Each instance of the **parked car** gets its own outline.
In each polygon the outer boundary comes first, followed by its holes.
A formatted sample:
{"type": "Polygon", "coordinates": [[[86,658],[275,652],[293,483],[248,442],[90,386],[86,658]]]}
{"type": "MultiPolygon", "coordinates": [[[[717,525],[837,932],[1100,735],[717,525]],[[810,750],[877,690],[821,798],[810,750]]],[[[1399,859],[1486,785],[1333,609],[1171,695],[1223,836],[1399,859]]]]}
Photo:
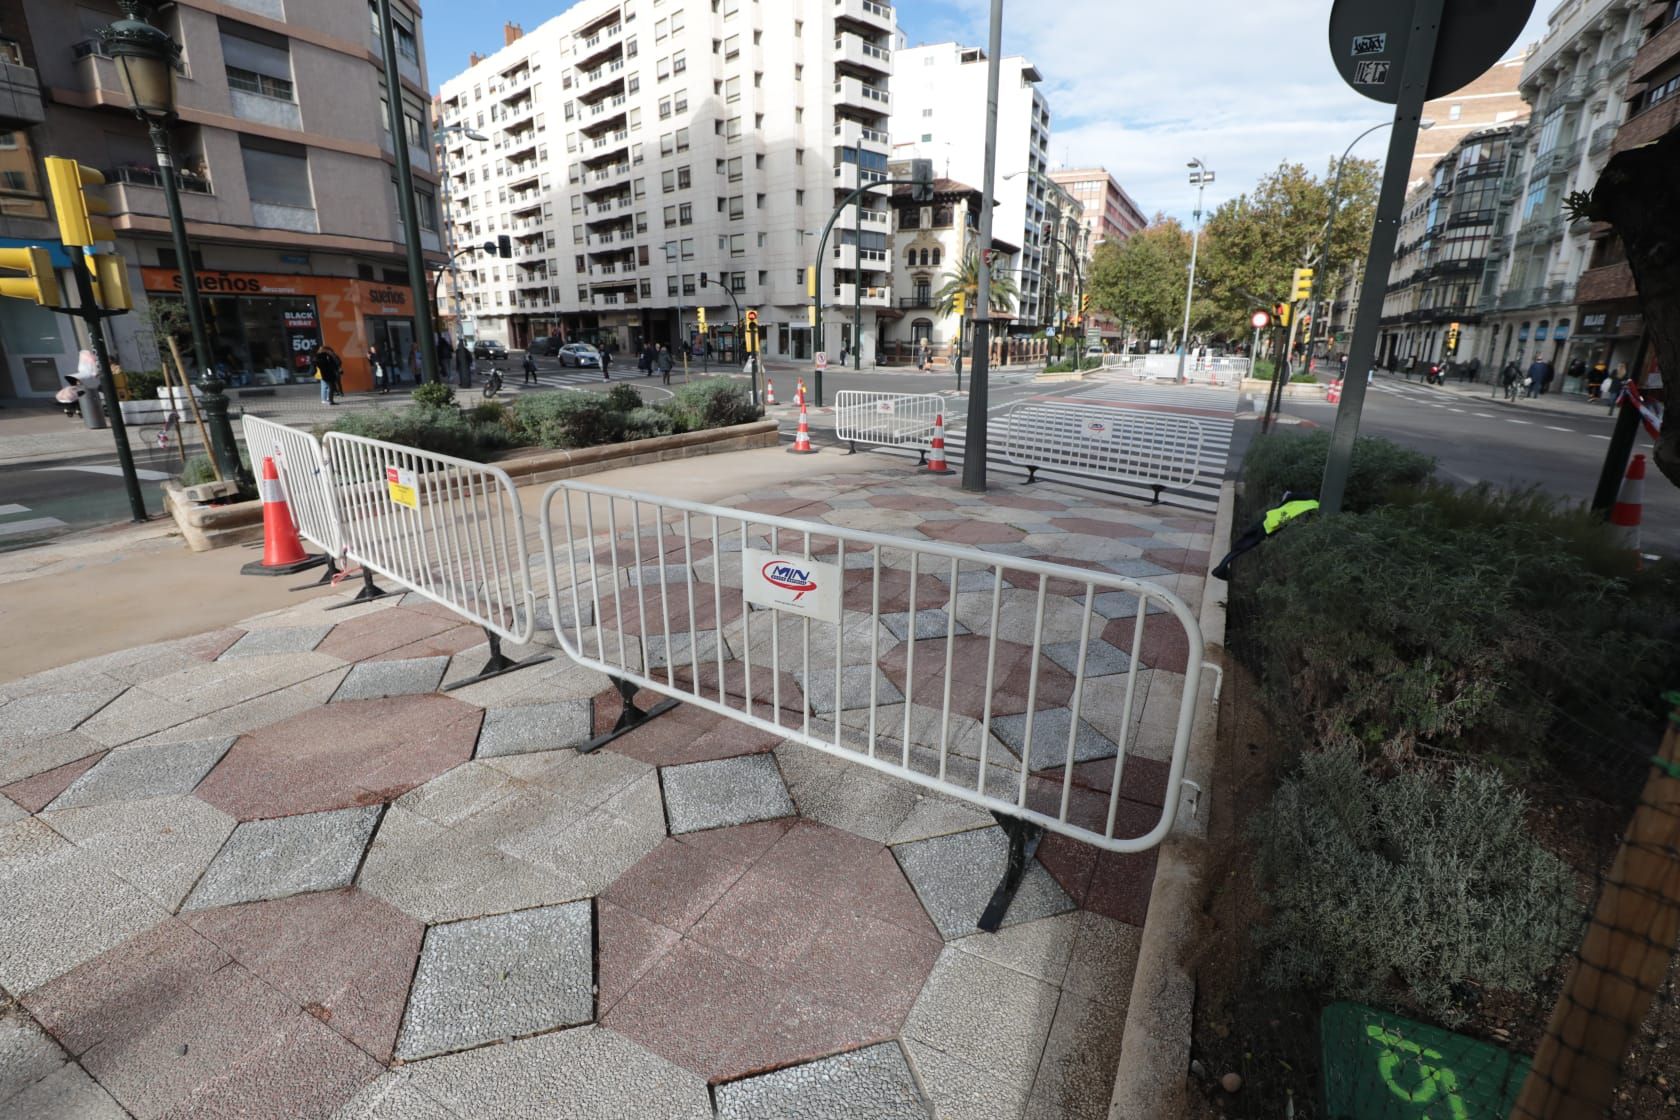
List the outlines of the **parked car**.
{"type": "Polygon", "coordinates": [[[532,340],[527,349],[527,353],[534,357],[552,357],[556,355],[562,346],[559,336],[545,335],[532,340]]]}
{"type": "Polygon", "coordinates": [[[506,346],[502,342],[492,339],[479,339],[474,342],[472,352],[476,359],[499,361],[508,359],[508,352],[506,346]]]}
{"type": "Polygon", "coordinates": [[[582,367],[599,368],[601,363],[599,351],[593,346],[583,343],[573,343],[563,346],[559,351],[560,364],[564,367],[582,367]]]}

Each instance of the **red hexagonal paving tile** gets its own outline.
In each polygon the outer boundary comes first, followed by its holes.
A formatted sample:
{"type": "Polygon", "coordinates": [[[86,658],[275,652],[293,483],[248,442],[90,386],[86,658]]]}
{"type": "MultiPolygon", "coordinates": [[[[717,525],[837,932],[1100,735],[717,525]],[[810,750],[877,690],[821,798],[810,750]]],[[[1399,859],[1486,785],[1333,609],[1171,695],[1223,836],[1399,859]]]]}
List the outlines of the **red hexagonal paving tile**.
{"type": "Polygon", "coordinates": [[[315,893],[183,914],[182,919],[241,965],[300,1003],[305,1011],[382,1062],[391,1058],[425,926],[384,902],[355,888],[315,893]]]}
{"type": "Polygon", "coordinates": [[[942,949],[941,941],[891,855],[882,845],[812,822],[766,822],[667,840],[610,888],[601,904],[603,950],[600,959],[603,1023],[714,1082],[798,1063],[896,1036],[942,949]]]}
{"type": "Polygon", "coordinates": [[[100,760],[106,752],[101,751],[77,760],[31,776],[0,788],[0,793],[32,813],[38,813],[54,800],[78,778],[100,760]]]}
{"type": "MultiPolygon", "coordinates": [[[[631,636],[645,634],[662,637],[667,631],[675,635],[689,632],[690,601],[692,596],[694,616],[693,628],[701,631],[715,629],[719,614],[715,590],[712,584],[668,584],[663,591],[652,581],[646,588],[626,587],[601,596],[598,614],[609,644],[614,641],[618,629],[631,636]]],[[[743,612],[739,592],[726,591],[722,598],[722,618],[726,624],[739,618],[743,612]]]]}
{"type": "Polygon", "coordinates": [[[195,791],[199,798],[241,820],[269,818],[387,802],[470,758],[482,719],[481,709],[434,694],[328,704],[241,737],[195,791]]]}
{"type": "Polygon", "coordinates": [[[1059,517],[1050,519],[1050,524],[1057,529],[1065,532],[1085,534],[1110,539],[1143,538],[1154,536],[1153,531],[1121,520],[1104,520],[1080,517],[1059,517]]]}
{"type": "Polygon", "coordinates": [[[928,537],[952,543],[970,545],[1002,543],[1018,543],[1027,535],[1025,531],[1006,524],[979,520],[955,520],[951,521],[924,521],[917,528],[928,537]]]}
{"type": "Polygon", "coordinates": [[[459,619],[447,619],[404,607],[392,607],[338,624],[317,647],[316,651],[354,662],[372,658],[448,630],[458,624],[459,619]]]}
{"type": "MultiPolygon", "coordinates": [[[[914,701],[942,706],[945,684],[945,639],[917,641],[913,690],[905,687],[908,646],[903,642],[882,656],[879,665],[887,678],[914,701]]],[[[988,694],[985,689],[989,639],[981,635],[957,636],[953,653],[952,711],[974,719],[983,718],[988,694]]],[[[1033,659],[1030,645],[999,639],[996,652],[993,689],[989,695],[993,716],[1026,713],[1033,659]]],[[[1044,656],[1039,658],[1037,710],[1065,706],[1071,698],[1074,681],[1070,673],[1044,656]]]]}
{"type": "Polygon", "coordinates": [[[998,492],[994,490],[985,495],[985,504],[990,505],[1037,511],[1060,511],[1068,508],[1069,503],[1061,500],[1025,497],[1015,494],[998,492]]]}
{"type": "MultiPolygon", "coordinates": [[[[1139,662],[1147,668],[1158,668],[1177,673],[1185,673],[1188,660],[1188,636],[1172,615],[1146,616],[1139,654],[1139,662]]],[[[1102,630],[1103,639],[1124,652],[1131,653],[1136,624],[1136,617],[1111,619],[1102,630]]]]}
{"type": "Polygon", "coordinates": [[[941,497],[918,494],[881,494],[868,496],[866,499],[873,507],[916,512],[955,509],[955,503],[941,497]]]}
{"type": "MultiPolygon", "coordinates": [[[[781,737],[689,705],[681,705],[613,741],[611,750],[657,766],[666,766],[721,759],[769,751],[781,741],[781,737]]],[[[621,702],[616,689],[610,689],[596,697],[597,733],[603,733],[616,721],[621,702]]],[[[650,692],[643,693],[651,702],[662,698],[650,692]]]]}

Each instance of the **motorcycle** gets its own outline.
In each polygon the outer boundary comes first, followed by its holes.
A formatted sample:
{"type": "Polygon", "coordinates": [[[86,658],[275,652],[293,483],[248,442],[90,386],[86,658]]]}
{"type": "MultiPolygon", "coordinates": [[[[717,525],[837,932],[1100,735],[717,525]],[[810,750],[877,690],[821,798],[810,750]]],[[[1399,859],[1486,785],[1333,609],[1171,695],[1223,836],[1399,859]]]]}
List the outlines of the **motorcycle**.
{"type": "Polygon", "coordinates": [[[1437,362],[1432,362],[1428,367],[1425,379],[1427,384],[1436,385],[1444,385],[1446,379],[1444,366],[1437,362]]]}

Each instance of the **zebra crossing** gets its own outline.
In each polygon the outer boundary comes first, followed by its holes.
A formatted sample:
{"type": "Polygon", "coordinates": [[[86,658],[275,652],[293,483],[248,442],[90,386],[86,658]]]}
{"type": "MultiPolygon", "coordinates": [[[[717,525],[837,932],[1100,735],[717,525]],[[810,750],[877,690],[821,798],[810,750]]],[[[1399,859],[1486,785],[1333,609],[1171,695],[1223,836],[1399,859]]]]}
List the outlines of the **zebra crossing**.
{"type": "Polygon", "coordinates": [[[48,516],[26,517],[32,512],[29,507],[15,503],[0,504],[0,540],[8,538],[47,532],[66,527],[66,523],[59,518],[48,516]]]}

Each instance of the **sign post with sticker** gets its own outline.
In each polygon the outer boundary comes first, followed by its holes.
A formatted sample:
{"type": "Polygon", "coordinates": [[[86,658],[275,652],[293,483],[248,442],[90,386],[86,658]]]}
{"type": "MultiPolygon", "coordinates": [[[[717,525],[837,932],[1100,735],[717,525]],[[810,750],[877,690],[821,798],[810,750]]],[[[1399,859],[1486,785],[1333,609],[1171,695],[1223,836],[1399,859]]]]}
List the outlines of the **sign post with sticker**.
{"type": "MultiPolygon", "coordinates": [[[[1361,95],[1396,107],[1348,358],[1349,370],[1370,369],[1384,299],[1424,103],[1467,85],[1501,59],[1523,29],[1533,9],[1533,0],[1335,0],[1329,20],[1329,44],[1333,62],[1346,82],[1361,95]]],[[[1323,513],[1340,512],[1365,393],[1366,378],[1348,377],[1337,413],[1319,497],[1323,513]]]]}
{"type": "Polygon", "coordinates": [[[392,503],[417,511],[420,507],[416,474],[413,470],[387,465],[386,474],[388,495],[392,503]]]}

